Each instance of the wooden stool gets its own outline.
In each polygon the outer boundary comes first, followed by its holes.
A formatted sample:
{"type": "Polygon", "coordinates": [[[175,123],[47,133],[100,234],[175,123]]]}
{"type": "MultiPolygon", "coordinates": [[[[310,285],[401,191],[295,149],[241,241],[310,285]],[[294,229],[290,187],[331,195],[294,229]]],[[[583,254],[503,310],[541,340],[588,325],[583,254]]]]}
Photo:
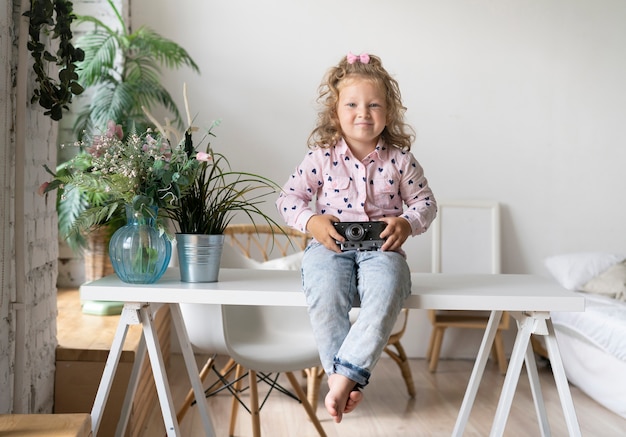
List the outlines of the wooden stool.
{"type": "Polygon", "coordinates": [[[9,435],[13,437],[91,437],[93,436],[91,429],[91,418],[89,414],[4,414],[0,415],[0,435],[9,435]]]}

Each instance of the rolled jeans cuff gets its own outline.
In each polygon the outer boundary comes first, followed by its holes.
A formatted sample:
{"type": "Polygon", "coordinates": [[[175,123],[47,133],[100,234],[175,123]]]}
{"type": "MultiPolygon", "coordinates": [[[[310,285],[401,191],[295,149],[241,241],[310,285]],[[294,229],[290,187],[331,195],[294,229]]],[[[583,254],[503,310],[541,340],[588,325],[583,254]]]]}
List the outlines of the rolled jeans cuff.
{"type": "Polygon", "coordinates": [[[361,388],[366,386],[369,382],[371,374],[368,370],[355,366],[348,362],[343,361],[336,357],[335,356],[333,366],[333,373],[339,374],[348,378],[356,383],[357,388],[361,388]]]}

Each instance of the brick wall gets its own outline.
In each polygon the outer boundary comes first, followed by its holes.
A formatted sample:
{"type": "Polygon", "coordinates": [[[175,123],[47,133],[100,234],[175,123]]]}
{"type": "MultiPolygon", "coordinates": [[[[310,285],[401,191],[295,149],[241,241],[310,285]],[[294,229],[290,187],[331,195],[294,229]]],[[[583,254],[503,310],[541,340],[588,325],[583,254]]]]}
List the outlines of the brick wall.
{"type": "Polygon", "coordinates": [[[9,145],[12,135],[10,131],[11,127],[12,111],[11,91],[12,86],[11,73],[12,66],[8,61],[12,51],[12,4],[7,0],[0,0],[0,180],[0,318],[0,414],[9,411],[12,405],[13,357],[13,341],[11,337],[10,300],[14,291],[13,232],[12,190],[13,170],[12,156],[9,145]]]}
{"type": "Polygon", "coordinates": [[[56,140],[57,126],[37,107],[30,104],[34,81],[30,56],[26,49],[27,21],[20,16],[30,2],[24,1],[2,2],[3,14],[0,83],[4,84],[0,92],[2,100],[2,119],[4,140],[2,144],[3,167],[1,223],[4,231],[2,242],[2,287],[0,298],[3,304],[1,344],[1,356],[6,357],[0,364],[1,412],[31,413],[52,411],[56,337],[56,272],[57,268],[56,219],[54,204],[35,194],[43,176],[41,165],[56,159],[56,151],[48,146],[56,140]]]}
{"type": "MultiPolygon", "coordinates": [[[[26,0],[0,0],[0,277],[0,413],[52,413],[54,384],[56,337],[56,291],[59,252],[56,207],[54,193],[43,198],[37,194],[37,188],[49,178],[42,165],[56,166],[59,124],[44,115],[38,104],[31,105],[30,101],[35,83],[32,71],[32,58],[25,48],[28,37],[28,21],[21,14],[29,8],[30,2],[26,0]]],[[[75,12],[103,17],[108,9],[105,2],[98,0],[78,0],[74,2],[75,12]]]]}
{"type": "Polygon", "coordinates": [[[53,196],[46,199],[37,195],[37,188],[46,178],[42,165],[56,162],[57,123],[44,116],[38,104],[30,105],[34,84],[31,56],[26,49],[28,21],[21,16],[31,3],[26,0],[0,0],[0,136],[0,160],[2,185],[0,191],[0,252],[0,413],[35,413],[52,411],[56,339],[57,226],[55,204],[53,196]]]}

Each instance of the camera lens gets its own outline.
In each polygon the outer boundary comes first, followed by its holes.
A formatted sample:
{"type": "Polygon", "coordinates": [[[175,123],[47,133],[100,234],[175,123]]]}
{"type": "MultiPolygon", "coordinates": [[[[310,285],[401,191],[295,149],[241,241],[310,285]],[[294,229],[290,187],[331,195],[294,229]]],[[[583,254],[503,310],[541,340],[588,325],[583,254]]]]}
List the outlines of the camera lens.
{"type": "Polygon", "coordinates": [[[363,239],[365,232],[364,227],[359,224],[351,224],[346,230],[346,238],[351,241],[360,241],[363,239]]]}

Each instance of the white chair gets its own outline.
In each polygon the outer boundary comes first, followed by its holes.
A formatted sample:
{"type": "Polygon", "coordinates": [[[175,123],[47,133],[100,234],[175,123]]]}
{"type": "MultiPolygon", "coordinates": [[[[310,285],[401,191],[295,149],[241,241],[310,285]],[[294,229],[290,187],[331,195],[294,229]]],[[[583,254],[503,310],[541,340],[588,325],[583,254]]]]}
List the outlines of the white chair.
{"type": "MultiPolygon", "coordinates": [[[[286,373],[296,397],[302,404],[321,437],[326,435],[309,401],[292,373],[304,370],[309,376],[308,384],[316,402],[323,371],[320,365],[318,352],[305,307],[264,307],[180,304],[183,318],[192,345],[196,352],[211,355],[200,375],[202,381],[215,367],[214,355],[218,354],[230,357],[229,363],[217,373],[221,375],[235,373],[235,377],[224,384],[235,383],[230,392],[237,395],[244,370],[248,372],[250,389],[250,409],[254,436],[260,436],[260,421],[257,379],[260,375],[265,380],[265,373],[286,373]]],[[[259,264],[233,252],[231,246],[225,246],[225,253],[222,260],[222,267],[258,268],[259,264]]],[[[233,397],[229,435],[234,435],[239,400],[233,397]]],[[[177,415],[180,422],[194,399],[191,390],[177,415]]],[[[227,230],[226,234],[242,230],[235,226],[227,230]]],[[[273,247],[273,243],[261,249],[265,252],[273,247]]],[[[277,245],[282,247],[283,255],[289,246],[277,245]]],[[[276,237],[282,234],[277,230],[276,237]]]]}
{"type": "MultiPolygon", "coordinates": [[[[500,239],[500,210],[498,202],[484,201],[438,201],[438,216],[432,226],[433,239],[432,246],[432,272],[476,273],[480,271],[495,274],[500,273],[501,248],[500,239]],[[473,252],[471,257],[458,256],[459,251],[467,255],[470,246],[473,252]],[[457,218],[452,212],[462,212],[457,218]],[[471,212],[478,212],[483,215],[475,216],[471,212]],[[483,219],[484,215],[488,216],[488,222],[483,219]],[[444,239],[443,228],[448,237],[444,239]]],[[[468,311],[441,311],[429,310],[428,314],[433,328],[426,356],[429,363],[429,370],[434,373],[437,368],[444,335],[447,328],[472,329],[485,329],[489,317],[482,312],[468,311]]],[[[509,329],[509,314],[504,311],[495,337],[493,352],[502,374],[506,374],[507,364],[504,349],[502,331],[509,329]]]]}
{"type": "Polygon", "coordinates": [[[260,436],[260,422],[257,383],[257,373],[285,373],[294,391],[320,436],[326,435],[312,407],[294,374],[308,368],[316,367],[320,365],[318,352],[305,307],[279,307],[233,306],[222,306],[223,325],[228,355],[236,362],[248,370],[249,376],[251,411],[254,437],[260,436]]]}

